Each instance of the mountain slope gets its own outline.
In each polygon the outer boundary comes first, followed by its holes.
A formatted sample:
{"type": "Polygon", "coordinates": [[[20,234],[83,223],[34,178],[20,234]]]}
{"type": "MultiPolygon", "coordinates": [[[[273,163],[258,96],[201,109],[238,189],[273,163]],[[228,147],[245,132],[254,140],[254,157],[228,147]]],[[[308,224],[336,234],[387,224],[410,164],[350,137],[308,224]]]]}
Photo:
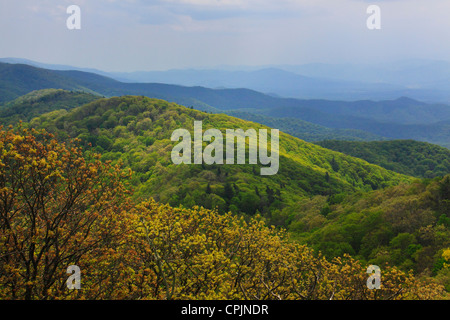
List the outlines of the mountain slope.
{"type": "Polygon", "coordinates": [[[442,270],[442,278],[446,283],[447,290],[450,290],[450,276],[443,266],[442,251],[450,247],[450,174],[445,177],[426,181],[416,181],[410,185],[405,184],[371,192],[355,194],[345,197],[332,197],[328,198],[317,196],[285,210],[284,215],[289,217],[290,223],[288,227],[293,237],[323,253],[328,257],[341,256],[344,252],[356,257],[367,265],[374,264],[382,267],[387,264],[399,266],[406,271],[413,270],[417,273],[435,275],[442,270]]]}
{"type": "Polygon", "coordinates": [[[79,71],[55,70],[49,70],[21,64],[14,64],[0,63],[0,103],[13,100],[32,91],[52,88],[70,90],[82,90],[107,96],[126,95],[145,95],[151,97],[189,105],[199,103],[200,107],[207,105],[220,109],[226,109],[250,107],[270,107],[277,99],[252,90],[244,89],[233,89],[215,90],[202,87],[188,87],[155,83],[124,83],[97,74],[79,71]]]}
{"type": "Polygon", "coordinates": [[[450,97],[448,93],[450,74],[450,63],[443,61],[397,61],[393,63],[366,66],[350,64],[341,65],[323,64],[311,64],[296,66],[277,65],[254,67],[228,67],[224,66],[220,69],[188,69],[161,71],[107,72],[95,69],[72,67],[74,66],[47,64],[24,59],[10,58],[0,58],[0,62],[28,64],[32,66],[54,70],[75,70],[94,73],[125,82],[165,83],[186,86],[201,86],[211,88],[246,88],[278,96],[291,97],[302,99],[325,99],[354,100],[369,99],[378,100],[395,99],[401,96],[407,96],[419,100],[449,103],[450,97]]]}
{"type": "Polygon", "coordinates": [[[406,98],[400,98],[396,100],[378,101],[355,101],[351,102],[326,100],[322,99],[305,100],[273,97],[253,90],[239,88],[233,89],[219,89],[215,90],[197,86],[189,87],[156,83],[124,83],[97,74],[79,71],[46,70],[24,65],[16,65],[0,63],[0,89],[4,87],[9,88],[13,87],[26,88],[30,91],[49,87],[67,89],[79,89],[86,88],[107,96],[130,94],[135,95],[145,95],[180,103],[180,99],[194,99],[221,110],[249,108],[260,110],[270,109],[270,112],[288,114],[293,112],[311,114],[318,118],[325,113],[352,119],[368,119],[372,121],[385,123],[390,122],[402,124],[427,124],[450,119],[450,107],[442,104],[429,104],[406,98]]]}
{"type": "Polygon", "coordinates": [[[267,128],[261,125],[221,114],[209,114],[164,101],[140,96],[125,96],[97,100],[74,109],[52,112],[35,118],[27,125],[48,130],[54,133],[60,141],[71,137],[79,138],[87,154],[93,151],[102,152],[102,161],[122,162],[123,166],[135,171],[130,181],[134,188],[136,200],[146,200],[150,197],[173,206],[217,208],[220,213],[228,211],[248,217],[260,213],[268,223],[287,228],[293,240],[308,243],[325,254],[329,258],[347,253],[357,256],[362,262],[380,263],[389,262],[406,269],[412,267],[420,273],[433,266],[439,273],[439,264],[442,249],[448,245],[448,230],[450,223],[448,200],[450,196],[448,179],[421,182],[350,156],[311,144],[283,133],[280,134],[280,167],[277,175],[269,176],[260,176],[260,165],[174,165],[169,157],[175,143],[169,139],[174,129],[185,128],[192,132],[194,120],[202,121],[204,130],[209,128],[228,129],[267,128]]]}
{"type": "Polygon", "coordinates": [[[173,84],[187,86],[201,86],[211,88],[246,88],[269,94],[273,94],[278,96],[305,99],[319,98],[326,99],[358,99],[370,97],[372,98],[387,97],[390,92],[404,90],[403,86],[375,83],[365,83],[358,81],[332,80],[324,78],[306,77],[295,73],[272,67],[270,68],[264,67],[257,70],[241,71],[209,70],[177,70],[146,72],[118,73],[110,75],[117,80],[126,79],[126,82],[153,82],[173,84]]]}
{"type": "Polygon", "coordinates": [[[338,129],[330,128],[309,122],[294,118],[280,118],[267,116],[244,111],[234,110],[229,111],[224,111],[227,115],[262,124],[272,128],[276,128],[293,136],[309,142],[334,139],[338,140],[361,141],[382,140],[386,140],[386,138],[360,130],[350,129],[338,129]]]}
{"type": "Polygon", "coordinates": [[[252,113],[261,113],[266,116],[279,118],[286,117],[290,117],[300,119],[327,127],[338,129],[349,129],[360,130],[392,139],[412,139],[437,144],[444,147],[450,148],[450,119],[429,124],[401,124],[393,122],[382,122],[367,118],[363,118],[349,115],[335,115],[320,111],[305,108],[287,107],[275,107],[277,108],[262,110],[264,111],[251,110],[252,113]]]}
{"type": "Polygon", "coordinates": [[[211,115],[164,101],[138,96],[127,96],[99,100],[63,113],[50,113],[34,119],[30,124],[34,127],[41,127],[56,133],[60,138],[68,137],[79,138],[88,149],[90,143],[95,151],[101,152],[103,160],[121,161],[137,173],[133,182],[139,194],[144,197],[152,196],[159,201],[173,205],[181,204],[190,207],[196,204],[207,208],[218,207],[221,212],[227,210],[249,214],[262,213],[269,217],[278,210],[311,195],[323,195],[381,188],[410,180],[410,178],[384,169],[361,160],[308,143],[280,132],[280,164],[278,174],[271,176],[260,176],[260,165],[173,165],[170,155],[175,144],[169,139],[174,129],[185,128],[192,132],[194,120],[203,121],[203,129],[218,128],[223,132],[228,129],[268,128],[261,125],[224,115],[211,115]]]}
{"type": "Polygon", "coordinates": [[[365,100],[348,102],[342,101],[333,101],[313,100],[309,101],[310,108],[335,115],[344,115],[371,119],[377,121],[386,123],[413,124],[428,124],[448,119],[450,114],[450,106],[442,104],[429,104],[405,97],[401,97],[394,100],[371,101],[365,100]]]}
{"type": "Polygon", "coordinates": [[[411,140],[379,141],[366,142],[329,140],[327,141],[315,142],[320,146],[366,160],[370,163],[376,164],[390,170],[404,174],[418,177],[429,178],[433,178],[437,176],[443,176],[450,173],[450,150],[433,144],[411,140]]]}
{"type": "Polygon", "coordinates": [[[78,71],[53,71],[22,65],[0,64],[0,102],[14,99],[33,90],[48,88],[60,88],[70,90],[82,90],[107,96],[124,95],[143,95],[195,107],[202,110],[231,110],[244,109],[250,112],[278,118],[286,117],[299,119],[335,129],[351,129],[360,130],[388,138],[397,139],[413,139],[435,143],[444,146],[450,146],[450,119],[450,108],[442,105],[431,105],[404,98],[393,101],[368,102],[366,101],[351,102],[319,100],[305,100],[278,98],[247,89],[226,89],[216,90],[200,87],[186,87],[163,84],[137,83],[123,83],[100,75],[78,71]],[[353,115],[352,111],[358,111],[360,116],[353,115]],[[400,105],[400,111],[396,111],[395,105],[400,105]],[[412,124],[403,124],[407,115],[407,122],[412,124]],[[438,118],[440,122],[430,123],[438,118]],[[421,118],[425,119],[419,124],[421,118]],[[385,116],[383,110],[387,111],[385,116]]]}
{"type": "Polygon", "coordinates": [[[54,71],[32,67],[27,65],[17,64],[10,64],[0,63],[0,103],[1,103],[13,100],[32,91],[37,90],[54,88],[58,89],[91,91],[90,89],[81,85],[72,79],[59,74],[54,71]]]}
{"type": "Polygon", "coordinates": [[[5,104],[4,106],[0,106],[0,124],[5,126],[11,124],[17,123],[19,121],[28,121],[37,116],[53,111],[62,109],[67,110],[85,104],[100,98],[98,96],[82,92],[73,92],[60,89],[42,89],[44,90],[34,91],[26,95],[5,104]]]}

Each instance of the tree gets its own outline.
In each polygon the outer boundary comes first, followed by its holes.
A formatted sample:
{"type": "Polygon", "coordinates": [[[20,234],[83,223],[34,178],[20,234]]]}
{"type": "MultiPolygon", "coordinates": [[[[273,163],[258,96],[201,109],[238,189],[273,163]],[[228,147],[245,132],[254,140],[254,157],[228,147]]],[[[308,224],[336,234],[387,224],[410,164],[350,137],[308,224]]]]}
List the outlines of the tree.
{"type": "Polygon", "coordinates": [[[254,215],[259,206],[260,200],[260,198],[255,194],[251,192],[247,192],[242,195],[241,203],[240,201],[240,207],[239,207],[241,211],[249,215],[254,215]]]}
{"type": "Polygon", "coordinates": [[[273,203],[275,199],[274,196],[274,190],[273,190],[268,186],[266,186],[266,194],[267,192],[268,201],[269,205],[273,203]]]}
{"type": "Polygon", "coordinates": [[[340,168],[340,167],[337,161],[336,162],[334,155],[330,163],[333,170],[333,171],[338,172],[340,168]]]}
{"type": "MultiPolygon", "coordinates": [[[[443,297],[443,287],[437,283],[417,281],[413,275],[388,266],[382,266],[382,286],[380,290],[370,290],[366,287],[367,269],[361,263],[347,255],[328,261],[322,254],[291,240],[286,232],[266,225],[259,215],[245,217],[197,207],[191,209],[175,208],[150,200],[140,203],[133,203],[124,182],[131,174],[122,172],[120,167],[100,162],[98,155],[83,152],[72,142],[58,143],[53,136],[44,132],[19,128],[0,132],[0,299],[253,299],[327,299],[432,299],[443,297]],[[71,265],[78,265],[82,271],[82,288],[74,292],[66,289],[67,269],[71,265]]],[[[230,207],[237,203],[247,205],[246,213],[255,214],[259,199],[254,193],[243,193],[241,201],[237,196],[232,198],[230,207]]],[[[224,201],[216,195],[210,194],[213,206],[225,206],[224,201]]],[[[443,262],[448,263],[448,251],[443,252],[443,262]]]]}
{"type": "Polygon", "coordinates": [[[439,189],[439,193],[440,207],[441,205],[440,211],[444,213],[449,217],[450,217],[450,175],[448,175],[443,178],[440,184],[439,189]]]}
{"type": "Polygon", "coordinates": [[[287,233],[266,226],[259,216],[254,216],[247,221],[243,218],[229,213],[220,214],[216,211],[206,210],[198,207],[191,210],[162,205],[152,201],[142,203],[137,206],[135,222],[137,232],[133,234],[132,244],[141,264],[135,273],[142,273],[146,270],[148,280],[145,298],[160,299],[230,299],[262,300],[267,299],[281,300],[340,299],[413,299],[438,298],[442,293],[442,286],[432,283],[423,283],[416,280],[412,274],[403,272],[394,267],[383,266],[381,288],[377,290],[369,290],[366,285],[368,277],[367,270],[360,262],[347,255],[328,261],[322,255],[303,245],[288,240],[287,233]]]}
{"type": "Polygon", "coordinates": [[[89,261],[88,256],[100,262],[103,251],[112,245],[123,231],[121,215],[128,205],[124,198],[127,192],[122,182],[120,169],[100,162],[96,154],[84,159],[81,149],[73,145],[60,144],[49,134],[42,131],[19,129],[17,130],[0,131],[0,229],[0,298],[39,299],[46,299],[67,294],[65,286],[66,270],[69,265],[80,265],[89,261]]]}
{"type": "Polygon", "coordinates": [[[262,197],[261,196],[259,192],[258,186],[255,185],[255,193],[258,197],[262,197]]]}
{"type": "Polygon", "coordinates": [[[234,192],[233,188],[229,182],[226,182],[224,186],[224,196],[227,201],[230,201],[233,197],[234,196],[234,192]]]}

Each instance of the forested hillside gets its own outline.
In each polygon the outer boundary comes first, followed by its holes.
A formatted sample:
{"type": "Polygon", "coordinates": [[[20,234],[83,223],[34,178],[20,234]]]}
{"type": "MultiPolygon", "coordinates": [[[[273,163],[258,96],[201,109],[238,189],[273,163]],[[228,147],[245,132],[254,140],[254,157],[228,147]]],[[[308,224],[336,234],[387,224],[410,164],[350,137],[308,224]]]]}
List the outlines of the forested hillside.
{"type": "Polygon", "coordinates": [[[224,115],[212,115],[164,101],[143,97],[127,96],[118,98],[101,99],[70,111],[61,110],[33,119],[30,123],[31,127],[42,128],[56,134],[59,139],[78,138],[84,146],[102,154],[102,160],[120,161],[135,172],[133,183],[139,196],[145,197],[152,196],[158,201],[176,206],[181,204],[189,208],[200,205],[211,209],[218,206],[219,212],[230,211],[252,215],[258,212],[268,217],[279,210],[312,195],[327,195],[358,190],[370,190],[382,188],[411,180],[409,177],[392,172],[359,159],[344,155],[300,140],[280,132],[280,162],[278,174],[271,176],[260,176],[260,165],[174,165],[169,157],[174,144],[169,138],[175,129],[184,128],[192,132],[194,120],[203,120],[203,130],[210,128],[232,129],[267,128],[260,125],[224,115]]]}
{"type": "Polygon", "coordinates": [[[426,178],[433,178],[439,176],[443,176],[450,173],[450,150],[439,146],[428,143],[411,140],[379,141],[366,142],[344,141],[328,140],[315,143],[329,149],[337,151],[366,160],[370,163],[376,164],[389,170],[412,176],[426,178]]]}
{"type": "Polygon", "coordinates": [[[57,110],[68,110],[75,107],[80,106],[100,98],[99,96],[83,92],[69,91],[58,89],[42,89],[44,90],[34,91],[29,93],[12,101],[0,106],[0,124],[5,125],[14,124],[20,121],[29,121],[33,118],[42,114],[57,110]]]}
{"type": "Polygon", "coordinates": [[[60,75],[53,71],[29,66],[21,64],[14,64],[0,63],[0,104],[10,101],[36,90],[56,88],[56,89],[77,90],[83,90],[90,93],[89,89],[80,85],[75,81],[62,75],[60,75]]]}
{"type": "Polygon", "coordinates": [[[418,274],[437,276],[445,283],[447,290],[450,289],[450,273],[444,268],[442,254],[450,245],[450,174],[443,178],[437,178],[431,181],[418,181],[367,193],[357,193],[346,196],[342,195],[329,197],[317,196],[312,198],[286,210],[284,215],[292,235],[302,243],[307,243],[317,250],[321,251],[329,258],[347,253],[370,264],[381,265],[387,264],[399,266],[402,270],[413,270],[418,274]]]}
{"type": "MultiPolygon", "coordinates": [[[[229,213],[223,214],[196,207],[192,209],[172,208],[152,201],[138,202],[130,197],[127,169],[101,162],[96,155],[87,155],[70,140],[60,143],[43,131],[19,129],[15,130],[0,130],[0,145],[5,146],[0,156],[0,215],[0,299],[37,299],[42,300],[65,299],[238,299],[245,300],[274,299],[278,300],[345,299],[434,299],[445,298],[446,294],[440,280],[418,278],[395,267],[383,266],[382,288],[375,290],[367,289],[366,267],[347,255],[329,260],[304,246],[289,240],[285,232],[269,228],[256,217],[247,221],[229,213]],[[75,263],[83,272],[83,286],[76,290],[66,290],[67,266],[75,263]]],[[[446,250],[442,256],[442,268],[438,271],[449,270],[450,252],[446,250]]]]}
{"type": "Polygon", "coordinates": [[[392,139],[411,139],[433,143],[449,148],[450,146],[450,120],[443,120],[431,124],[427,123],[405,124],[392,121],[388,122],[380,121],[365,117],[360,117],[351,115],[333,114],[322,111],[305,108],[289,107],[281,106],[265,110],[261,110],[257,112],[270,117],[283,118],[289,117],[303,120],[331,128],[340,129],[348,129],[361,130],[372,134],[381,136],[392,139]]]}
{"type": "MultiPolygon", "coordinates": [[[[49,212],[56,215],[69,201],[81,220],[100,215],[105,219],[96,220],[95,231],[84,243],[73,243],[80,249],[74,257],[89,273],[89,290],[78,293],[79,297],[158,298],[221,298],[268,299],[276,295],[285,299],[323,299],[348,297],[358,299],[410,299],[445,296],[444,287],[450,291],[450,214],[450,176],[421,181],[386,169],[349,155],[306,142],[280,132],[280,166],[277,175],[261,176],[260,165],[174,165],[170,157],[174,144],[170,136],[175,129],[186,128],[192,133],[194,119],[203,121],[203,129],[270,129],[262,125],[221,114],[210,114],[165,101],[139,96],[126,96],[107,99],[75,92],[51,90],[31,94],[8,105],[25,107],[14,109],[16,113],[2,121],[14,123],[14,119],[33,119],[20,125],[31,130],[14,129],[2,132],[4,151],[0,164],[6,199],[1,213],[8,219],[19,219],[20,215],[10,215],[12,202],[35,204],[30,213],[49,212]],[[390,284],[375,296],[364,288],[365,269],[368,264],[379,264],[390,284]],[[34,202],[27,198],[35,192],[39,198],[41,187],[54,191],[44,194],[47,200],[34,202]],[[167,253],[162,260],[147,260],[148,254],[156,249],[167,253]],[[187,268],[199,274],[207,273],[207,280],[191,280],[187,268]],[[28,182],[26,189],[15,190],[15,178],[28,182]],[[237,270],[249,272],[247,278],[236,279],[232,275],[237,270]],[[113,267],[118,271],[109,279],[106,271],[113,267]],[[115,282],[124,284],[123,290],[113,290],[115,282]],[[311,282],[311,276],[318,272],[324,276],[311,282]],[[47,104],[53,111],[40,115],[47,104]],[[98,251],[90,251],[89,243],[96,244],[98,251]],[[248,250],[239,249],[243,241],[249,245],[248,250]],[[301,271],[299,279],[286,277],[301,271]],[[54,134],[54,138],[40,131],[42,128],[54,134]],[[70,183],[75,183],[81,191],[76,193],[70,183]],[[164,269],[146,268],[165,264],[164,269]],[[79,202],[72,202],[72,196],[81,197],[79,202]],[[111,240],[97,241],[100,235],[111,240]],[[334,282],[334,290],[324,289],[334,282]],[[94,100],[81,106],[83,99],[94,100]],[[45,104],[45,96],[54,102],[45,104]],[[33,170],[44,170],[42,174],[35,174],[33,170]],[[138,232],[123,231],[129,227],[138,232]],[[98,260],[106,269],[98,268],[98,260]]],[[[373,148],[373,152],[400,171],[414,158],[429,158],[444,164],[445,149],[426,144],[406,143],[404,149],[393,141],[373,148]]],[[[40,297],[65,295],[54,282],[42,283],[19,272],[12,278],[0,267],[0,288],[0,295],[10,296],[13,286],[19,296],[40,297]]],[[[51,246],[35,249],[33,242],[43,242],[54,234],[43,225],[26,226],[41,231],[24,240],[22,248],[37,250],[56,264],[60,273],[64,271],[51,246]]],[[[4,254],[4,266],[23,271],[27,263],[35,263],[36,272],[54,279],[40,261],[32,262],[30,256],[18,256],[11,260],[4,254]]],[[[12,233],[25,237],[21,229],[5,231],[2,251],[19,250],[10,242],[12,233]]],[[[58,221],[68,230],[75,225],[68,217],[58,221]]],[[[419,162],[410,168],[416,170],[425,163],[419,162]]]]}
{"type": "Polygon", "coordinates": [[[272,128],[276,128],[291,135],[306,141],[311,142],[326,140],[364,141],[381,140],[387,140],[387,138],[361,130],[351,129],[339,129],[331,128],[305,121],[300,119],[288,117],[280,118],[273,116],[269,116],[245,111],[233,110],[224,112],[231,116],[262,124],[272,128]]]}

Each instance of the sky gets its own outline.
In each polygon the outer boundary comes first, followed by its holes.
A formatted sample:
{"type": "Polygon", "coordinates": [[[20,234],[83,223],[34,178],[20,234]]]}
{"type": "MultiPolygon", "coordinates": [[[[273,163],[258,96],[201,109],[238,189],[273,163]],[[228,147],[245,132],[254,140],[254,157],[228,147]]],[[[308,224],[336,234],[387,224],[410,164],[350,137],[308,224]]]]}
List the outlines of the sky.
{"type": "Polygon", "coordinates": [[[212,68],[225,65],[230,66],[297,65],[311,63],[370,63],[411,59],[450,60],[450,0],[210,0],[0,0],[0,57],[24,58],[40,62],[122,72],[176,69],[185,68],[212,68]],[[379,5],[381,12],[381,30],[368,30],[366,23],[369,16],[366,9],[371,5],[379,5]],[[71,4],[81,8],[81,30],[68,30],[66,22],[70,15],[66,11],[71,4]]]}

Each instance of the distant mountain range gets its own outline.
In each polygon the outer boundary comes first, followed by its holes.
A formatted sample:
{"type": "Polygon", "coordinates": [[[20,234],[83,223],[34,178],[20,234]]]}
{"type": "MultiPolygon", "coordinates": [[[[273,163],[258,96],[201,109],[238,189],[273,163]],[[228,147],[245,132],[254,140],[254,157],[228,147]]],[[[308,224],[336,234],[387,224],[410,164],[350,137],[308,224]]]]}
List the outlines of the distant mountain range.
{"type": "Polygon", "coordinates": [[[244,67],[240,70],[224,67],[220,69],[186,69],[162,71],[107,72],[96,69],[81,68],[65,65],[45,64],[25,59],[11,58],[2,58],[0,62],[25,64],[46,69],[62,71],[73,70],[94,73],[112,78],[121,82],[138,83],[160,83],[187,86],[198,86],[210,88],[247,88],[274,96],[307,99],[358,100],[378,100],[395,99],[402,96],[407,96],[414,99],[430,102],[450,103],[450,63],[443,61],[424,61],[416,60],[391,64],[384,64],[367,66],[363,65],[344,64],[340,65],[322,64],[310,64],[295,66],[265,66],[256,68],[244,67]]]}
{"type": "MultiPolygon", "coordinates": [[[[155,83],[125,83],[94,73],[69,70],[49,70],[22,64],[0,63],[0,103],[4,103],[35,90],[54,88],[79,91],[105,96],[140,95],[162,99],[214,113],[245,112],[247,120],[258,121],[262,119],[261,123],[267,125],[274,120],[279,124],[278,129],[283,130],[293,123],[278,121],[283,118],[297,119],[332,129],[345,129],[356,130],[356,140],[374,140],[374,136],[391,139],[412,139],[434,143],[450,148],[450,106],[439,103],[426,103],[404,97],[393,100],[372,101],[366,100],[349,102],[318,99],[300,99],[276,97],[248,89],[213,89],[197,86],[193,87],[155,83]]],[[[322,140],[322,135],[313,141],[322,140]]],[[[343,137],[331,137],[339,140],[343,137]]],[[[304,138],[301,134],[296,137],[304,138]]]]}

